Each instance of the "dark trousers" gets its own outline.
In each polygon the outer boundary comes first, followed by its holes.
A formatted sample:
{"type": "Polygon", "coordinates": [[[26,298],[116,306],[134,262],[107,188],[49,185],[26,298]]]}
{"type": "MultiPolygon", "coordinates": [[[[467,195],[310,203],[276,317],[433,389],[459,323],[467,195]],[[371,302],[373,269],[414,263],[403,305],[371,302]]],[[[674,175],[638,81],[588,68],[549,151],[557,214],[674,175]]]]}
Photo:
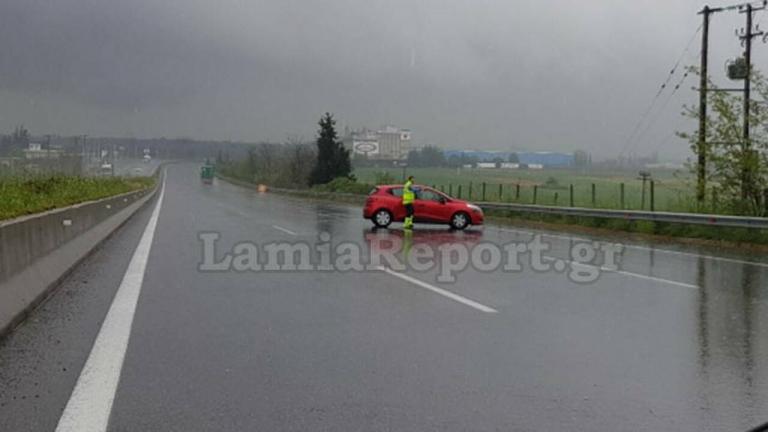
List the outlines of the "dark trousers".
{"type": "Polygon", "coordinates": [[[412,203],[410,204],[404,204],[404,206],[406,210],[406,217],[412,217],[414,214],[414,208],[412,203]]]}

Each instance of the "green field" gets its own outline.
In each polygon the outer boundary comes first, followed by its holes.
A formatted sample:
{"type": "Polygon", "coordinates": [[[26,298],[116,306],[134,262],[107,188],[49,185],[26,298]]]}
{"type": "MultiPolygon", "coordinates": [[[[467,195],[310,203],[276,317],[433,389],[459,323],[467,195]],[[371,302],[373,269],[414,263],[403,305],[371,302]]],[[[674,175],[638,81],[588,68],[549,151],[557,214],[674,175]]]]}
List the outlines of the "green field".
{"type": "MultiPolygon", "coordinates": [[[[614,209],[650,209],[650,185],[646,184],[645,205],[642,205],[642,183],[637,177],[637,173],[627,172],[592,172],[588,173],[572,170],[522,170],[459,168],[408,168],[407,175],[414,175],[416,183],[433,186],[456,197],[478,201],[483,201],[483,184],[485,184],[485,200],[534,204],[534,188],[536,196],[535,204],[570,206],[570,189],[572,184],[574,206],[614,209]],[[621,199],[621,184],[624,184],[624,206],[621,199]],[[593,204],[592,185],[595,189],[595,199],[593,204]],[[498,191],[501,184],[501,197],[498,191]]],[[[670,170],[656,170],[651,172],[654,182],[654,209],[661,211],[692,211],[694,207],[687,173],[677,174],[670,170]]],[[[386,173],[398,182],[402,181],[403,170],[399,168],[355,168],[354,173],[360,182],[373,184],[381,180],[382,174],[386,173]]]]}
{"type": "Polygon", "coordinates": [[[133,177],[129,178],[111,177],[100,177],[52,176],[53,177],[19,178],[0,178],[0,220],[31,214],[78,203],[107,197],[145,188],[151,186],[154,182],[154,178],[148,177],[133,177]]]}

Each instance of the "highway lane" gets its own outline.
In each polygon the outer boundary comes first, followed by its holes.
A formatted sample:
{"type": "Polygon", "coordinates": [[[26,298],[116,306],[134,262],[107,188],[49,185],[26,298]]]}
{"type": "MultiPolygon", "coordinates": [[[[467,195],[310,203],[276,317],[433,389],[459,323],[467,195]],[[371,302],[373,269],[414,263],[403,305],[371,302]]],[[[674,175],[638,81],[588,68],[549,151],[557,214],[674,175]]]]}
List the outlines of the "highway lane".
{"type": "MultiPolygon", "coordinates": [[[[291,271],[277,272],[199,271],[202,255],[201,233],[217,233],[221,253],[237,243],[304,242],[313,249],[323,242],[318,233],[329,233],[332,245],[352,241],[368,259],[370,242],[383,239],[406,242],[412,251],[419,246],[498,244],[531,240],[532,230],[490,226],[457,234],[438,227],[418,227],[410,237],[398,228],[374,231],[356,207],[266,194],[220,182],[202,186],[195,165],[171,165],[167,183],[110,418],[109,430],[584,430],[678,430],[687,431],[744,430],[760,422],[768,411],[768,376],[762,361],[767,354],[765,325],[768,268],[754,257],[670,246],[627,245],[621,257],[620,272],[603,272],[594,283],[573,283],[564,272],[534,270],[527,262],[519,272],[487,271],[469,268],[457,273],[455,283],[439,283],[437,268],[426,271],[404,270],[405,279],[382,271],[291,271]],[[431,289],[425,285],[492,309],[492,314],[431,289]]],[[[0,346],[0,430],[55,430],[152,209],[147,208],[125,226],[71,276],[44,307],[0,346]]],[[[568,259],[570,249],[584,239],[544,232],[551,259],[568,259]]]]}

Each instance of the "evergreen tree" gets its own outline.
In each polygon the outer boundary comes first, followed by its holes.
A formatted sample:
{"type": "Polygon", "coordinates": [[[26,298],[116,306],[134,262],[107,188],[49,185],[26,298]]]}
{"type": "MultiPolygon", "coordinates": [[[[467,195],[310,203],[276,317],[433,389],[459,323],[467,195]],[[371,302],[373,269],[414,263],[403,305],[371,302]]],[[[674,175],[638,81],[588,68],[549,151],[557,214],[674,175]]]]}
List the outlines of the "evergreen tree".
{"type": "Polygon", "coordinates": [[[343,144],[337,140],[337,134],[335,128],[336,121],[333,118],[332,114],[326,113],[319,122],[319,127],[317,142],[317,163],[310,176],[310,185],[321,184],[325,184],[338,177],[349,177],[351,172],[351,165],[349,151],[343,147],[343,144]]]}

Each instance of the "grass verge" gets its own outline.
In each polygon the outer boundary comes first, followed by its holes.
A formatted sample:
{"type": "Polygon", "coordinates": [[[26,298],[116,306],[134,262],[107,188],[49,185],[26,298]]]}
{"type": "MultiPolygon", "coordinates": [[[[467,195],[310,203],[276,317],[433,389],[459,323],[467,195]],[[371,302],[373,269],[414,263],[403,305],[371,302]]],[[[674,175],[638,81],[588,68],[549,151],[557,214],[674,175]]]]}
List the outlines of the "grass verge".
{"type": "Polygon", "coordinates": [[[51,176],[47,177],[25,178],[6,178],[0,179],[0,220],[4,220],[93,200],[104,198],[150,187],[154,184],[155,179],[151,177],[122,178],[118,177],[97,177],[51,176]]]}
{"type": "Polygon", "coordinates": [[[588,233],[598,233],[602,235],[620,235],[646,239],[651,239],[655,242],[668,242],[672,241],[690,243],[715,247],[740,248],[746,246],[750,249],[768,251],[768,230],[741,228],[715,227],[700,225],[645,221],[631,221],[615,219],[550,215],[507,211],[501,210],[486,210],[486,216],[495,222],[509,222],[520,223],[530,226],[559,230],[580,231],[588,233]]]}

